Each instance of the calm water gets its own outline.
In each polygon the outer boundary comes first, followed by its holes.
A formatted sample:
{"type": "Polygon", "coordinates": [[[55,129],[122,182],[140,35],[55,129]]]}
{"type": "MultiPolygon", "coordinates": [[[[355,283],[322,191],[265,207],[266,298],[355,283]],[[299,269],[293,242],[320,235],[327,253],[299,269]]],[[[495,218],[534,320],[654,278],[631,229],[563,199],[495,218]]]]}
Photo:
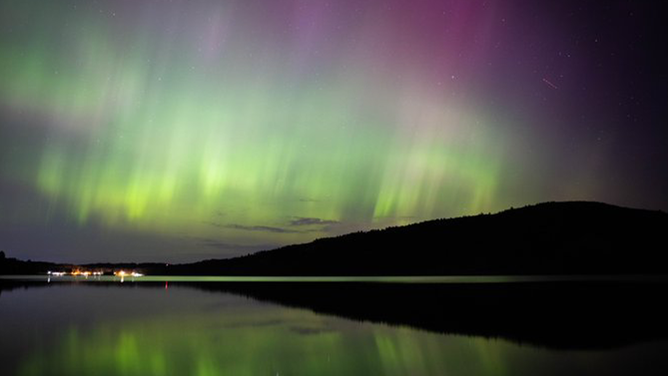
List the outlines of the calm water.
{"type": "Polygon", "coordinates": [[[164,283],[136,283],[126,280],[123,284],[79,283],[37,283],[0,289],[0,375],[358,375],[564,375],[667,374],[666,340],[643,341],[607,349],[569,350],[523,345],[509,340],[439,333],[366,321],[355,321],[332,315],[318,314],[310,310],[257,301],[247,297],[219,291],[210,291],[175,281],[164,283]]]}

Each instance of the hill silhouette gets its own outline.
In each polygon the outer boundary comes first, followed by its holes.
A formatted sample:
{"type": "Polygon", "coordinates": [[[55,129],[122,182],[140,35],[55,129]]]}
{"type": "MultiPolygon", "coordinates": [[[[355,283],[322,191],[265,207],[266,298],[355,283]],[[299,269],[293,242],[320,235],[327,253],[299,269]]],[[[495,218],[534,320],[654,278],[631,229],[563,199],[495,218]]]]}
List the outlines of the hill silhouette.
{"type": "MultiPolygon", "coordinates": [[[[354,233],[335,237],[318,239],[310,243],[293,245],[230,259],[215,259],[186,264],[142,263],[104,263],[80,265],[89,269],[131,269],[154,275],[307,276],[391,276],[490,275],[666,274],[666,234],[668,230],[668,215],[664,212],[626,208],[595,202],[549,202],[490,214],[428,221],[406,226],[354,233]]],[[[47,270],[73,270],[78,266],[1,258],[0,263],[0,274],[45,274],[47,270]]]]}
{"type": "Polygon", "coordinates": [[[40,274],[45,274],[50,270],[70,270],[74,267],[67,265],[48,262],[36,261],[29,260],[27,261],[19,260],[15,258],[5,257],[0,257],[0,275],[17,275],[40,274]]]}
{"type": "Polygon", "coordinates": [[[307,244],[293,245],[232,259],[203,261],[191,264],[174,265],[156,272],[175,275],[398,275],[443,275],[612,274],[665,274],[667,269],[663,262],[666,252],[665,235],[668,230],[668,215],[664,212],[625,208],[596,202],[550,202],[496,213],[450,219],[433,220],[406,226],[350,234],[337,237],[319,239],[307,244]]]}

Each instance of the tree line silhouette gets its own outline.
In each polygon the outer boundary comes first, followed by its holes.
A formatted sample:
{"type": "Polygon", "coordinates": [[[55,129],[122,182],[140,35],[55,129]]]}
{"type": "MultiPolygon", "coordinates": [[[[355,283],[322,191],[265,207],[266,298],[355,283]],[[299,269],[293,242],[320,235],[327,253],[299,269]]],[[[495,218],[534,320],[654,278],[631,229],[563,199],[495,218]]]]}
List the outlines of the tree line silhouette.
{"type": "Polygon", "coordinates": [[[666,254],[665,234],[668,230],[668,214],[663,212],[624,208],[595,202],[550,202],[501,212],[460,218],[434,220],[406,226],[349,234],[338,237],[319,239],[307,244],[294,245],[226,260],[210,260],[165,268],[165,274],[220,275],[471,275],[590,274],[665,274],[667,269],[663,261],[666,254]]]}
{"type": "MultiPolygon", "coordinates": [[[[668,215],[664,212],[625,208],[596,202],[550,202],[504,211],[499,213],[428,221],[411,225],[349,234],[336,237],[318,239],[310,243],[293,245],[230,259],[215,259],[186,264],[169,265],[161,263],[88,264],[88,268],[131,268],[152,275],[358,276],[481,275],[666,274],[666,246],[665,235],[668,231],[668,215]]],[[[0,258],[0,274],[39,274],[55,268],[72,268],[67,265],[38,262],[26,262],[11,258],[0,258]]]]}

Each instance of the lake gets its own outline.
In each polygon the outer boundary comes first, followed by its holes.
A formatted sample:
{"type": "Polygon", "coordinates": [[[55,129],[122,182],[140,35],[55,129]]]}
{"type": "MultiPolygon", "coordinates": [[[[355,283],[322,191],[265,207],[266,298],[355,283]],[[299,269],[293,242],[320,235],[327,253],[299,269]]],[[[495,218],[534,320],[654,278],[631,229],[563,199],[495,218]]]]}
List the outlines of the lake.
{"type": "Polygon", "coordinates": [[[442,279],[391,280],[269,280],[143,277],[121,281],[116,278],[25,278],[0,280],[0,375],[415,375],[579,375],[668,374],[666,308],[655,302],[665,297],[665,282],[645,279],[613,282],[602,277],[587,281],[531,281],[506,277],[495,280],[442,279]]]}

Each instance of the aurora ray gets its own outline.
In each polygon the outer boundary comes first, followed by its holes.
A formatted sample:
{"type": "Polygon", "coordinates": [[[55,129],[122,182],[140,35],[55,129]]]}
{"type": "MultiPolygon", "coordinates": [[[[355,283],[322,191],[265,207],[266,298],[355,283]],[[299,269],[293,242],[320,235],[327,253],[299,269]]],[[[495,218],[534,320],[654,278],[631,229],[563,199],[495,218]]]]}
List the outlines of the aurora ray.
{"type": "MultiPolygon", "coordinates": [[[[588,73],[586,50],[567,40],[568,29],[555,31],[534,22],[522,26],[522,19],[555,17],[554,12],[513,2],[467,1],[140,1],[57,1],[20,0],[0,2],[0,71],[2,224],[3,246],[32,257],[92,261],[100,258],[179,261],[225,256],[351,231],[500,209],[542,200],[569,199],[627,200],[646,186],[628,185],[607,189],[618,175],[633,178],[634,170],[613,155],[614,137],[624,136],[609,120],[618,118],[605,107],[581,110],[575,84],[588,73]],[[582,125],[600,130],[614,128],[602,143],[582,125]],[[558,91],[544,85],[545,76],[554,77],[558,91]],[[28,234],[41,227],[41,241],[28,234]],[[294,225],[299,217],[313,220],[294,225]]],[[[632,204],[666,203],[665,199],[630,198],[632,204]]],[[[605,90],[607,83],[591,80],[590,90],[605,90]]]]}

